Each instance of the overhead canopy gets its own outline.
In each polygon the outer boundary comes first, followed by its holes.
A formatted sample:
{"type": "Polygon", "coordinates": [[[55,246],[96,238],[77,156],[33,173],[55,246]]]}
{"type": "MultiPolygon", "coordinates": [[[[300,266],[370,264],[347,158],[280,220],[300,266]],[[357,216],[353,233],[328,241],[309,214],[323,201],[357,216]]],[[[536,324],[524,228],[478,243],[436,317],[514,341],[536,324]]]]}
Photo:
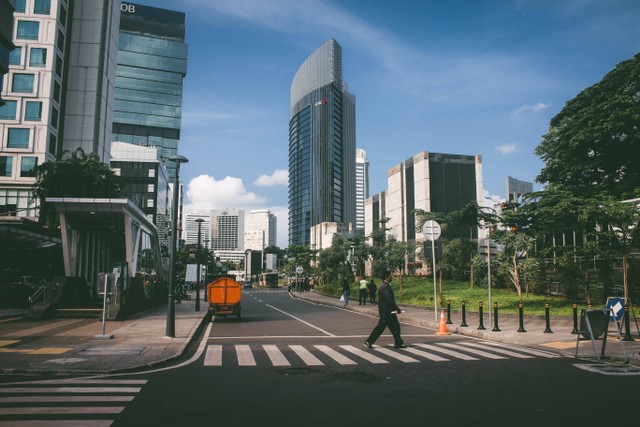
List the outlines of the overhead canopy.
{"type": "Polygon", "coordinates": [[[0,217],[0,240],[2,243],[0,249],[4,251],[20,251],[28,249],[41,249],[61,245],[60,238],[53,237],[47,234],[45,230],[36,222],[30,219],[22,217],[0,217]]]}

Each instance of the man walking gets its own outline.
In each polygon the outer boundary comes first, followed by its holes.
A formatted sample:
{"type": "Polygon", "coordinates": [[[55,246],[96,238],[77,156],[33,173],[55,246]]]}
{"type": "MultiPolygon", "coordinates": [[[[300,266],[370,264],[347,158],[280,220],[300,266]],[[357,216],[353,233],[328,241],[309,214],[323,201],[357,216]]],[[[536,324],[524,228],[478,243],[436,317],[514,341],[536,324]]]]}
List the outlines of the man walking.
{"type": "Polygon", "coordinates": [[[397,316],[401,311],[396,303],[391,283],[393,277],[390,271],[383,272],[383,282],[378,289],[378,301],[379,321],[372,331],[370,335],[364,343],[366,347],[371,348],[375,342],[381,335],[384,329],[388,327],[394,338],[394,348],[404,348],[408,347],[404,344],[400,334],[400,325],[397,316]]]}

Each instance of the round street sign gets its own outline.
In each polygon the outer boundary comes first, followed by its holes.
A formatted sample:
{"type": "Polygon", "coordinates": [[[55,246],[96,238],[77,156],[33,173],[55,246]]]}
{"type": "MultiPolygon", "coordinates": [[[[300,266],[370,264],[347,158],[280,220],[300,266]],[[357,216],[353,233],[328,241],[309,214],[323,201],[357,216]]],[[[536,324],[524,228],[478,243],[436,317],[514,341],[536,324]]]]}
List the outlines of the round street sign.
{"type": "Polygon", "coordinates": [[[430,241],[434,241],[438,239],[441,235],[441,228],[438,222],[431,220],[427,220],[422,227],[422,231],[426,239],[430,241]]]}
{"type": "Polygon", "coordinates": [[[302,266],[297,266],[296,269],[296,273],[300,275],[301,274],[303,274],[303,270],[304,271],[302,266]]]}

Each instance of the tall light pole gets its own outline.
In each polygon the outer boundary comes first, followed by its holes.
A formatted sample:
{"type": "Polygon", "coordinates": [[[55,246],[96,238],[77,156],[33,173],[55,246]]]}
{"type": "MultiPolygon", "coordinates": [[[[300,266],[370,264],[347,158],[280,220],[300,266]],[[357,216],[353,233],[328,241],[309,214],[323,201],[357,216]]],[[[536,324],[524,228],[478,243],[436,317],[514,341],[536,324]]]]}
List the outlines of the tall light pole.
{"type": "MultiPolygon", "coordinates": [[[[205,280],[207,280],[207,277],[209,273],[209,268],[208,270],[209,264],[209,256],[210,256],[208,244],[209,243],[209,239],[204,240],[205,244],[206,256],[206,261],[205,266],[206,264],[206,269],[205,280]]],[[[203,295],[203,301],[208,302],[207,291],[207,284],[205,283],[203,295]]]]}
{"type": "Polygon", "coordinates": [[[176,163],[176,172],[174,184],[172,211],[171,244],[170,263],[170,271],[168,297],[168,305],[166,327],[166,331],[165,336],[171,338],[175,338],[175,309],[174,302],[175,272],[175,259],[177,247],[177,222],[179,198],[179,172],[181,163],[188,163],[188,158],[177,154],[167,159],[176,163]]]}
{"type": "Polygon", "coordinates": [[[202,218],[198,218],[194,221],[198,224],[198,233],[196,258],[197,262],[197,281],[196,292],[195,311],[200,311],[200,299],[201,273],[200,259],[201,251],[201,226],[204,221],[202,218]]]}

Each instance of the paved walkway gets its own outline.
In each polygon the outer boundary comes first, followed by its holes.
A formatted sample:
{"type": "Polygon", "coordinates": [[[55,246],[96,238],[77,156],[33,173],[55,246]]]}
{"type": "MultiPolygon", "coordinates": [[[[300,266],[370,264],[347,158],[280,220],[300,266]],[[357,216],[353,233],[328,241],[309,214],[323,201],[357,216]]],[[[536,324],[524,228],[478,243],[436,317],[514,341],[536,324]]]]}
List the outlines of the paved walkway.
{"type": "MultiPolygon", "coordinates": [[[[0,372],[6,374],[79,375],[124,372],[141,368],[163,366],[181,356],[189,343],[207,323],[206,303],[201,302],[201,311],[195,312],[195,300],[189,300],[175,305],[175,338],[165,337],[167,310],[163,307],[138,314],[123,321],[106,322],[106,335],[113,335],[113,339],[99,339],[95,337],[102,335],[102,322],[88,319],[55,319],[40,321],[21,320],[22,311],[0,310],[0,372]]],[[[561,318],[552,318],[550,324],[551,333],[545,333],[546,323],[544,317],[526,317],[524,321],[525,332],[517,332],[519,325],[517,316],[499,315],[500,332],[494,331],[487,313],[483,319],[485,330],[478,330],[479,320],[477,312],[468,312],[466,317],[467,327],[460,326],[462,316],[457,312],[451,312],[452,324],[446,325],[449,333],[474,336],[496,341],[557,351],[573,357],[576,346],[576,335],[572,334],[573,324],[571,319],[561,318]]],[[[439,325],[432,309],[402,306],[404,312],[399,315],[402,322],[423,326],[433,330],[435,335],[439,325]]],[[[618,361],[622,356],[622,343],[632,363],[640,366],[640,338],[633,330],[636,341],[627,342],[611,339],[611,333],[606,349],[606,356],[618,361]]],[[[293,297],[307,300],[315,303],[342,307],[337,298],[320,295],[314,292],[292,293],[293,297]]],[[[345,309],[366,313],[377,317],[377,307],[372,305],[360,306],[352,301],[345,309]]],[[[579,356],[594,358],[594,352],[590,341],[581,341],[579,356]]],[[[602,342],[598,342],[598,351],[602,342]]]]}

